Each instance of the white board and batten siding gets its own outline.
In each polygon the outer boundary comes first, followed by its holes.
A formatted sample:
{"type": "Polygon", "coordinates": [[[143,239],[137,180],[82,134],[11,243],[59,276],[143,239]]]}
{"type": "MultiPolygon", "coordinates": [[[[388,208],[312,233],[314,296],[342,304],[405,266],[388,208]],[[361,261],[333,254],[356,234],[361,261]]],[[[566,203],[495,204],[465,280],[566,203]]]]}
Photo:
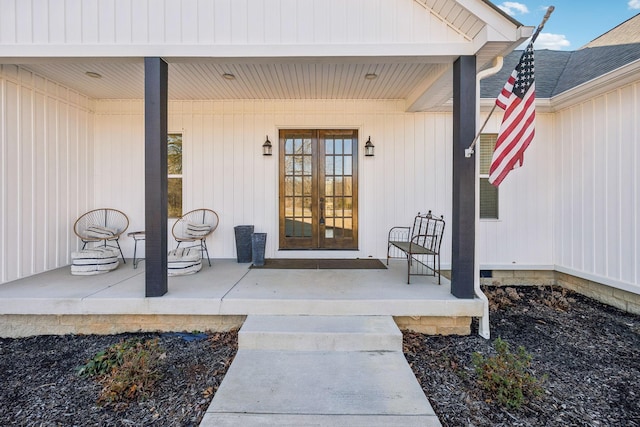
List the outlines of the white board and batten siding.
{"type": "MultiPolygon", "coordinates": [[[[513,170],[499,186],[498,219],[480,219],[478,255],[481,269],[494,270],[549,270],[554,268],[552,245],[554,229],[552,204],[554,188],[553,163],[553,129],[554,119],[553,114],[537,112],[536,117],[536,131],[535,138],[525,153],[523,167],[513,170]]],[[[503,115],[495,112],[487,124],[484,133],[498,133],[503,115]]],[[[483,114],[479,123],[484,123],[487,114],[483,114]]]]}
{"type": "MultiPolygon", "coordinates": [[[[359,251],[348,256],[385,258],[388,228],[398,225],[410,225],[414,214],[430,209],[451,221],[452,139],[452,117],[450,113],[405,113],[403,101],[297,100],[233,100],[227,101],[171,101],[169,107],[169,131],[183,132],[184,210],[200,207],[212,208],[220,214],[221,224],[209,244],[212,257],[233,258],[235,254],[233,226],[253,223],[257,231],[268,232],[267,256],[319,256],[308,252],[282,254],[277,252],[278,220],[278,155],[262,157],[261,146],[267,134],[276,143],[279,128],[354,128],[359,130],[360,148],[369,135],[376,146],[376,156],[368,159],[359,151],[359,251]]],[[[23,148],[9,144],[10,137],[3,137],[3,164],[20,164],[9,159],[20,158],[42,166],[33,169],[3,168],[3,212],[11,213],[14,205],[21,205],[21,215],[3,215],[4,246],[18,248],[10,253],[3,249],[3,282],[68,264],[69,253],[80,245],[71,228],[76,217],[88,209],[106,206],[123,210],[131,220],[130,231],[144,229],[144,128],[142,100],[106,100],[90,101],[49,81],[57,94],[47,104],[51,111],[44,121],[45,139],[23,133],[23,148]],[[76,111],[77,123],[58,112],[61,103],[67,111],[76,111]],[[22,189],[37,186],[42,193],[26,198],[22,189]],[[66,105],[60,95],[77,97],[80,106],[66,105]],[[62,141],[63,129],[80,128],[70,133],[68,142],[62,141]],[[44,241],[37,230],[47,224],[44,241]],[[31,151],[30,146],[45,143],[47,147],[31,151]],[[26,239],[17,229],[35,233],[26,239]],[[44,168],[47,179],[37,178],[44,168]],[[41,239],[44,248],[33,243],[41,239]]],[[[501,188],[500,221],[481,221],[479,260],[486,268],[544,268],[551,263],[551,173],[537,174],[549,165],[551,145],[540,143],[532,146],[527,155],[525,168],[514,172],[501,188]]],[[[550,140],[552,117],[540,116],[536,135],[550,140]]],[[[443,246],[443,266],[450,266],[451,236],[448,227],[443,246]]],[[[133,240],[125,236],[121,241],[126,256],[133,256],[133,240]]],[[[36,83],[29,85],[22,80],[20,90],[38,92],[36,83]]],[[[16,121],[8,114],[3,122],[16,121]]],[[[44,125],[32,123],[35,130],[44,125]]],[[[496,116],[493,126],[500,126],[496,116]]],[[[4,135],[11,135],[10,125],[4,135]]]]}
{"type": "Polygon", "coordinates": [[[76,217],[93,205],[93,168],[94,162],[93,143],[93,115],[89,108],[90,100],[81,94],[15,66],[0,65],[0,192],[0,282],[6,282],[68,264],[70,252],[79,246],[73,231],[73,224],[76,217]]]}
{"type": "MultiPolygon", "coordinates": [[[[354,128],[359,130],[360,141],[359,164],[359,252],[349,252],[348,256],[385,258],[387,234],[391,226],[410,225],[416,213],[432,209],[450,223],[452,215],[452,117],[450,113],[405,113],[403,101],[270,101],[239,100],[235,101],[172,101],[169,105],[169,131],[183,132],[183,210],[205,207],[216,210],[220,216],[220,226],[209,245],[214,257],[235,258],[234,225],[253,224],[258,232],[267,232],[267,257],[290,257],[337,256],[335,252],[320,254],[307,251],[278,253],[278,174],[277,137],[279,129],[302,128],[354,128]],[[260,148],[267,134],[275,144],[274,157],[264,157],[260,148]],[[376,157],[363,157],[362,146],[370,135],[376,147],[376,157]]],[[[507,268],[543,269],[552,266],[552,196],[548,190],[551,183],[550,144],[539,144],[528,153],[526,167],[514,173],[501,189],[500,221],[481,221],[479,260],[487,268],[507,268]],[[548,171],[539,178],[540,165],[548,171]]],[[[129,206],[133,229],[143,229],[144,213],[143,101],[103,100],[96,103],[96,157],[104,160],[96,165],[96,202],[118,199],[116,204],[129,206]],[[117,178],[108,173],[123,160],[128,174],[117,178]],[[125,151],[129,157],[122,160],[112,154],[125,151]]],[[[538,136],[552,138],[551,115],[541,115],[538,136]]],[[[443,245],[443,265],[449,267],[451,260],[451,229],[447,228],[443,245]]],[[[133,251],[132,242],[124,239],[125,250],[133,251]]]]}
{"type": "MultiPolygon", "coordinates": [[[[308,46],[315,46],[314,56],[419,55],[473,55],[471,37],[479,32],[478,20],[466,11],[459,16],[469,19],[455,28],[423,5],[453,5],[444,1],[344,0],[112,0],[0,0],[0,43],[3,57],[249,57],[309,55],[308,46]]],[[[388,228],[395,225],[409,225],[416,212],[431,208],[451,220],[452,113],[406,113],[404,101],[296,100],[171,101],[169,108],[169,130],[184,132],[184,208],[209,207],[219,212],[222,222],[209,247],[213,257],[235,257],[233,226],[250,223],[268,234],[267,256],[276,256],[278,229],[278,157],[264,158],[260,149],[267,133],[275,143],[280,128],[358,128],[361,145],[369,135],[376,146],[376,157],[359,159],[359,256],[385,257],[388,228]]],[[[525,156],[524,168],[513,171],[500,188],[499,220],[480,222],[478,261],[485,269],[551,268],[638,293],[640,256],[639,133],[640,87],[637,82],[574,102],[555,112],[538,114],[536,138],[525,156]]],[[[131,219],[131,230],[144,229],[144,125],[142,100],[90,100],[87,96],[14,65],[0,65],[0,253],[0,283],[67,265],[70,252],[80,245],[72,230],[74,219],[91,208],[107,206],[125,211],[131,219]]],[[[443,247],[443,266],[449,267],[451,250],[449,226],[443,247]]],[[[125,237],[122,243],[127,257],[133,253],[133,240],[125,237]]],[[[498,131],[500,115],[495,115],[486,132],[498,131]]]]}
{"type": "Polygon", "coordinates": [[[640,120],[640,83],[636,82],[591,98],[557,112],[554,126],[555,142],[553,154],[554,172],[554,222],[556,229],[553,236],[554,262],[557,270],[640,294],[640,120]]]}
{"type": "MultiPolygon", "coordinates": [[[[169,106],[169,131],[183,133],[183,211],[205,206],[214,210],[220,215],[220,225],[208,246],[213,257],[235,258],[234,225],[253,224],[257,232],[267,232],[267,257],[290,256],[312,257],[320,254],[307,251],[278,253],[278,130],[297,128],[351,128],[359,130],[359,252],[350,251],[349,256],[386,258],[387,231],[394,225],[409,225],[416,213],[431,209],[451,220],[451,182],[452,170],[451,143],[441,143],[452,139],[452,116],[446,113],[404,113],[404,101],[301,100],[291,101],[238,100],[234,101],[170,101],[169,106]],[[362,148],[369,135],[376,146],[376,157],[365,157],[362,148]],[[268,134],[275,147],[273,157],[262,156],[262,145],[268,134]]],[[[144,141],[143,102],[126,100],[96,101],[95,159],[102,159],[95,166],[96,204],[113,203],[126,206],[132,222],[131,229],[144,229],[144,141]],[[120,177],[109,172],[114,168],[124,171],[120,177]],[[125,159],[115,154],[125,152],[125,159]]],[[[450,235],[444,245],[443,263],[450,264],[450,235]]],[[[133,250],[132,241],[124,240],[125,253],[133,250]]]]}
{"type": "MultiPolygon", "coordinates": [[[[444,43],[469,43],[469,38],[462,31],[476,35],[483,26],[482,22],[455,3],[445,8],[456,16],[459,29],[447,24],[441,15],[432,13],[419,2],[411,0],[378,0],[374,2],[366,0],[129,0],[108,1],[88,0],[0,0],[0,44],[7,48],[16,47],[17,56],[22,56],[17,49],[20,45],[31,56],[57,56],[72,48],[79,56],[154,56],[149,47],[157,47],[156,55],[169,56],[189,56],[189,52],[184,52],[184,46],[207,46],[207,56],[247,56],[247,51],[238,52],[238,46],[291,46],[326,45],[336,49],[343,45],[358,45],[360,49],[351,54],[366,54],[367,47],[381,44],[395,44],[397,52],[389,51],[389,55],[396,55],[403,44],[437,45],[444,43]],[[40,47],[47,47],[48,53],[44,50],[38,55],[40,47]],[[231,50],[224,46],[235,46],[231,50]]],[[[200,50],[193,50],[193,56],[206,55],[200,50]]],[[[264,56],[264,50],[256,49],[255,56],[264,56]]]]}
{"type": "MultiPolygon", "coordinates": [[[[358,128],[361,145],[370,134],[376,147],[376,157],[366,158],[359,152],[360,229],[359,256],[385,257],[387,231],[391,226],[409,224],[415,212],[431,208],[451,220],[452,124],[451,113],[405,113],[403,101],[288,101],[240,100],[232,101],[171,101],[169,108],[169,130],[184,133],[184,209],[207,206],[219,212],[222,222],[211,243],[212,257],[231,258],[235,256],[233,226],[253,223],[258,231],[268,232],[267,256],[277,256],[278,179],[277,156],[268,158],[261,155],[261,146],[267,133],[275,143],[278,128],[358,128]]],[[[637,292],[640,238],[637,224],[640,211],[637,172],[640,161],[637,146],[639,129],[635,118],[640,90],[635,83],[552,113],[538,113],[535,139],[525,157],[525,166],[511,173],[500,188],[500,220],[481,220],[478,259],[484,269],[553,268],[620,288],[637,292]]],[[[0,73],[2,182],[0,234],[2,281],[9,281],[68,264],[69,254],[80,245],[71,228],[78,214],[95,207],[108,206],[123,210],[131,217],[131,230],[144,229],[144,129],[142,100],[93,100],[18,67],[4,65],[0,73]]],[[[450,234],[445,234],[443,265],[450,265],[450,234]]],[[[122,241],[125,254],[131,257],[134,241],[126,237],[122,241]]],[[[500,115],[491,120],[486,132],[498,131],[500,115]]]]}

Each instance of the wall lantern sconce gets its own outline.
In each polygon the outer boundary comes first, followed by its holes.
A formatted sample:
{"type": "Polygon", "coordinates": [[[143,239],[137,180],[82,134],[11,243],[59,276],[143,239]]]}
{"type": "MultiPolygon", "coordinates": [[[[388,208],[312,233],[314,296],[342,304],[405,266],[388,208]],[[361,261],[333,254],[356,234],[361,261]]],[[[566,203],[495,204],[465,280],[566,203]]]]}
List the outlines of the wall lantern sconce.
{"type": "Polygon", "coordinates": [[[268,136],[267,134],[266,140],[262,146],[264,156],[271,156],[272,154],[272,145],[268,138],[268,136]]]}
{"type": "Polygon", "coordinates": [[[364,148],[365,150],[365,156],[374,156],[374,154],[375,146],[373,145],[369,136],[364,148]]]}

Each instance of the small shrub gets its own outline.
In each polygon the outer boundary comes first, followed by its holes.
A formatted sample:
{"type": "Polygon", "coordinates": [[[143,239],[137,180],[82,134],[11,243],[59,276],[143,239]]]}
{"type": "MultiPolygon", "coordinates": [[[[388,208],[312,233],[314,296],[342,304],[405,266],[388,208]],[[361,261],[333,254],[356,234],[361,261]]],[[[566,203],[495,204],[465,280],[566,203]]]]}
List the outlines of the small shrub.
{"type": "Polygon", "coordinates": [[[568,296],[568,291],[563,288],[556,290],[553,286],[549,286],[547,291],[544,287],[539,287],[538,290],[544,293],[542,300],[543,304],[551,308],[561,311],[568,311],[572,303],[576,301],[568,296]]]}
{"type": "Polygon", "coordinates": [[[161,377],[159,369],[160,362],[165,356],[156,339],[143,342],[137,339],[130,339],[111,346],[105,350],[98,353],[78,370],[79,375],[93,378],[102,384],[103,388],[98,399],[98,403],[107,405],[146,398],[153,390],[156,383],[161,377]]]}
{"type": "Polygon", "coordinates": [[[513,306],[515,302],[521,299],[520,293],[514,288],[510,287],[503,288],[499,287],[484,288],[483,291],[488,298],[490,310],[494,312],[507,307],[513,306]]]}
{"type": "Polygon", "coordinates": [[[139,341],[132,339],[110,346],[105,350],[99,352],[84,365],[78,369],[78,373],[80,376],[93,378],[103,376],[109,374],[113,369],[122,365],[124,354],[137,344],[139,341]]]}
{"type": "Polygon", "coordinates": [[[527,398],[539,396],[542,392],[541,381],[529,372],[532,356],[525,351],[524,347],[520,346],[515,354],[510,351],[508,343],[499,338],[494,341],[494,347],[498,355],[487,358],[476,351],[472,355],[472,359],[481,387],[490,393],[500,404],[509,408],[520,408],[527,398]]]}

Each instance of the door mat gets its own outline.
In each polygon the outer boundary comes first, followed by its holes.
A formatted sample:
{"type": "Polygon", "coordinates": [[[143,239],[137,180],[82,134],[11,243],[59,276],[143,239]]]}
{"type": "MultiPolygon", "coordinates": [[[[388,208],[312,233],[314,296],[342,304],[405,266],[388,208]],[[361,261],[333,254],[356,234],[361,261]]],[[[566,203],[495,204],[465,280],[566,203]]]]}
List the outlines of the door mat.
{"type": "Polygon", "coordinates": [[[363,259],[266,259],[264,266],[255,266],[253,265],[249,268],[256,269],[385,269],[387,268],[379,259],[369,258],[363,259]]]}

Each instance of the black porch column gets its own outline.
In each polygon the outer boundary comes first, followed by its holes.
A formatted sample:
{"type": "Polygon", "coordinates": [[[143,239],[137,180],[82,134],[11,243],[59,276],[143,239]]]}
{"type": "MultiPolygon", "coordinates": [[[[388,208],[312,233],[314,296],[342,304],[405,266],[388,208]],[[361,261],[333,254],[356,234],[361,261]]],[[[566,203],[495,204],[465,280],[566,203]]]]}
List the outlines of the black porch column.
{"type": "Polygon", "coordinates": [[[454,62],[453,73],[453,193],[452,220],[452,242],[451,293],[458,298],[474,298],[474,276],[475,272],[474,263],[475,237],[475,157],[465,158],[465,150],[471,143],[475,137],[476,97],[476,56],[461,56],[454,62]]]}
{"type": "Polygon", "coordinates": [[[168,65],[160,57],[147,57],[145,61],[145,230],[146,234],[145,249],[145,266],[146,274],[145,297],[158,297],[164,295],[168,290],[167,267],[167,221],[168,217],[167,194],[168,179],[167,174],[167,122],[168,100],[168,65]]]}

